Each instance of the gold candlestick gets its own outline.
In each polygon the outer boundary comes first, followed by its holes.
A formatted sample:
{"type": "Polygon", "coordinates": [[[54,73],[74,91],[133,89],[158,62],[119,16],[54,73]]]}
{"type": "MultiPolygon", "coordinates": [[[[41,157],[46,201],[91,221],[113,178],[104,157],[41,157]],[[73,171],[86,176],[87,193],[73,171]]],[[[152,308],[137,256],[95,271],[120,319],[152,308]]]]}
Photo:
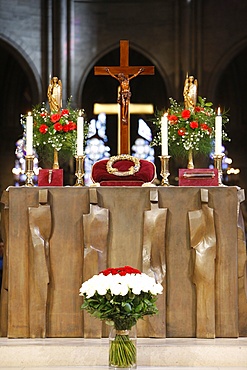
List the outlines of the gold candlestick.
{"type": "Polygon", "coordinates": [[[34,173],[33,168],[34,160],[34,156],[32,155],[26,155],[25,158],[25,167],[26,173],[25,171],[26,177],[25,187],[26,186],[34,186],[33,181],[33,177],[34,173]]]}
{"type": "Polygon", "coordinates": [[[170,186],[168,179],[168,178],[170,174],[169,169],[169,162],[170,156],[168,155],[161,155],[159,157],[161,161],[161,172],[160,174],[162,178],[161,185],[162,186],[170,186]]]}
{"type": "Polygon", "coordinates": [[[85,156],[75,156],[76,160],[76,170],[75,174],[77,178],[76,182],[74,186],[84,186],[84,159],[87,157],[85,156]]]}
{"type": "Polygon", "coordinates": [[[225,154],[214,154],[213,159],[214,157],[214,166],[218,171],[218,184],[219,186],[223,186],[222,179],[222,162],[224,155],[225,154]]]}

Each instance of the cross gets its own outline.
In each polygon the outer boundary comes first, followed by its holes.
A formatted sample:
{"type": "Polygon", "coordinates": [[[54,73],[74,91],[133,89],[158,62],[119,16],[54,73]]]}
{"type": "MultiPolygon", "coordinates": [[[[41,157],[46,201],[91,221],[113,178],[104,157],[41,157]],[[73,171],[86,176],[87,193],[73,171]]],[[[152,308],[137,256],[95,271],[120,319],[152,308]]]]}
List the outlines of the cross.
{"type": "MultiPolygon", "coordinates": [[[[118,116],[118,155],[121,154],[120,139],[120,130],[121,114],[120,105],[115,103],[95,103],[94,105],[94,109],[93,114],[97,115],[101,113],[110,114],[110,115],[117,114],[118,116]]],[[[146,104],[130,103],[129,106],[129,114],[153,114],[154,112],[154,108],[152,104],[146,104]]],[[[128,130],[128,152],[130,155],[130,130],[128,130]]]]}
{"type": "Polygon", "coordinates": [[[154,74],[154,66],[129,66],[129,40],[120,40],[120,66],[112,66],[108,67],[104,66],[98,66],[94,67],[94,75],[109,75],[114,78],[118,80],[120,84],[120,94],[118,100],[119,105],[120,103],[120,128],[119,132],[120,140],[120,154],[129,154],[130,147],[129,128],[129,111],[130,97],[131,95],[129,85],[130,80],[136,77],[140,74],[145,75],[150,75],[154,74]]]}

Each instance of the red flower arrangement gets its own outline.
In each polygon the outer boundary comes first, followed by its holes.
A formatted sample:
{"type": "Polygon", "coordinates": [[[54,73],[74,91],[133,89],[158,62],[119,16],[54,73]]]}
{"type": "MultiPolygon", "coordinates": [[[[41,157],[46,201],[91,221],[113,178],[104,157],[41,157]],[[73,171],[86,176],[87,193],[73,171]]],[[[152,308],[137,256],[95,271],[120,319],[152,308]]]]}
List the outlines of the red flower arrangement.
{"type": "MultiPolygon", "coordinates": [[[[72,155],[76,155],[77,129],[77,119],[80,112],[78,109],[74,110],[71,107],[71,103],[69,99],[67,107],[56,113],[49,113],[45,103],[34,107],[33,108],[31,113],[33,117],[33,144],[37,151],[41,157],[49,157],[49,153],[53,153],[54,149],[58,150],[65,150],[72,155]]],[[[24,135],[25,137],[26,116],[21,116],[21,123],[24,128],[24,135]]],[[[88,126],[85,121],[84,127],[85,137],[86,137],[88,130],[88,126]]]]}
{"type": "MultiPolygon", "coordinates": [[[[213,148],[215,133],[215,122],[216,112],[213,108],[211,102],[206,102],[205,98],[198,97],[198,104],[193,108],[186,109],[175,100],[170,97],[170,106],[168,110],[168,136],[169,154],[176,156],[187,156],[190,149],[195,153],[198,152],[209,155],[213,148]]],[[[163,111],[158,112],[154,121],[152,122],[157,126],[158,131],[152,143],[153,146],[157,146],[161,144],[161,118],[165,112],[163,111]]],[[[228,121],[227,115],[224,111],[222,115],[223,127],[228,121]]],[[[225,131],[223,129],[222,136],[222,140],[229,140],[225,131]]]]}
{"type": "Polygon", "coordinates": [[[125,276],[127,274],[141,274],[141,271],[130,266],[126,266],[122,267],[114,268],[109,268],[100,272],[101,273],[106,276],[108,276],[110,274],[115,275],[119,274],[121,276],[125,276]]]}

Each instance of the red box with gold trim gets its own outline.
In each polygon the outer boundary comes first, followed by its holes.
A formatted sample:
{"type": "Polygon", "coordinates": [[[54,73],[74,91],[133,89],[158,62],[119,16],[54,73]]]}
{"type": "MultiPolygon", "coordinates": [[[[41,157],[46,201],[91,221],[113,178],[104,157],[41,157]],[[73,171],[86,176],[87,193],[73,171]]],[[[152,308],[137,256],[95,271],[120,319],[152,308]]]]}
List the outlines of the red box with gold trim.
{"type": "Polygon", "coordinates": [[[38,181],[38,186],[63,186],[63,169],[41,169],[39,170],[38,181]]]}
{"type": "Polygon", "coordinates": [[[203,168],[201,169],[179,169],[179,186],[217,186],[219,185],[218,176],[218,170],[216,169],[203,168]]]}

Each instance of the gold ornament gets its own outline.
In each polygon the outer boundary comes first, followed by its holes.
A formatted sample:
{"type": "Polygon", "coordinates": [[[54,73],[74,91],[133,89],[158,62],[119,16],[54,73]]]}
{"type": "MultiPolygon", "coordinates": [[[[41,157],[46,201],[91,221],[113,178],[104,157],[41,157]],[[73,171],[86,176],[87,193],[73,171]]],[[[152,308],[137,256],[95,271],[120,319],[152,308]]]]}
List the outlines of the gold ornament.
{"type": "Polygon", "coordinates": [[[127,176],[132,175],[140,170],[140,163],[139,159],[130,155],[126,154],[121,154],[123,155],[114,156],[109,159],[106,165],[107,172],[111,174],[113,174],[117,176],[127,176]],[[131,166],[128,171],[120,171],[116,168],[112,167],[114,163],[121,160],[128,160],[133,162],[135,166],[131,166]]]}

